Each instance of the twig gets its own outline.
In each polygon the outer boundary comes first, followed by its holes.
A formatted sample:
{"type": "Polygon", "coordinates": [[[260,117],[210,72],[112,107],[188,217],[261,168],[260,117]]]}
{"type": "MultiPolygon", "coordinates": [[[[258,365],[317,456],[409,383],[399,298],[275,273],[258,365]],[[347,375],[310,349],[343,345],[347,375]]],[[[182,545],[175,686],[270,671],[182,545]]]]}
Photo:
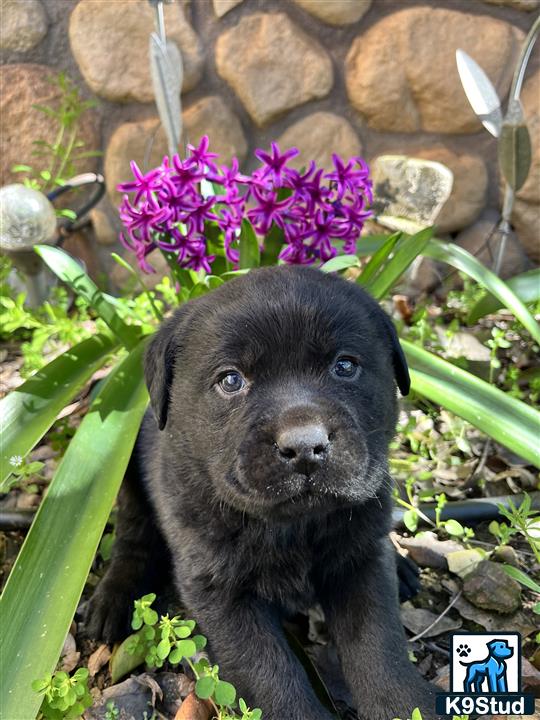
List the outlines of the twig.
{"type": "Polygon", "coordinates": [[[409,639],[409,642],[414,642],[420,639],[436,625],[449,611],[461,596],[463,591],[460,590],[441,614],[427,627],[421,632],[413,637],[409,639]]]}

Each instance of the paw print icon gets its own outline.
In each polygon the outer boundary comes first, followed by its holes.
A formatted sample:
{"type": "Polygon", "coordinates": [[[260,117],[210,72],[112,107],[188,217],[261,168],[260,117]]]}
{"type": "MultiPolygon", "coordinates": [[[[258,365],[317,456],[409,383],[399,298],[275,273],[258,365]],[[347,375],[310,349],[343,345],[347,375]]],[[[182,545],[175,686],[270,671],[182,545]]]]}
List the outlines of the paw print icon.
{"type": "Polygon", "coordinates": [[[466,644],[461,644],[457,647],[456,651],[460,658],[461,657],[468,657],[471,651],[471,648],[466,644]]]}

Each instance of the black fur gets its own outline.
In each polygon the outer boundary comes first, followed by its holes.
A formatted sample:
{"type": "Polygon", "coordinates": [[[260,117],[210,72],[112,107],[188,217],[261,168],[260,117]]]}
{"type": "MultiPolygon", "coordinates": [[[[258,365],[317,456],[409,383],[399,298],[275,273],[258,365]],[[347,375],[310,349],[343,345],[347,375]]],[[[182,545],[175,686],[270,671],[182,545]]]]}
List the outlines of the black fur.
{"type": "Polygon", "coordinates": [[[257,270],[185,305],[163,324],[147,349],[145,368],[153,412],[147,412],[121,499],[117,541],[109,570],[96,594],[91,608],[90,631],[111,641],[121,634],[133,596],[157,587],[143,574],[170,557],[178,593],[208,639],[210,655],[251,706],[261,706],[265,720],[329,720],[330,716],[316,698],[303,669],[285,640],[281,619],[320,602],[361,718],[380,720],[408,716],[418,704],[428,719],[434,717],[434,692],[410,664],[399,614],[395,556],[387,537],[391,521],[391,486],[387,469],[387,450],[397,418],[396,383],[406,393],[410,385],[406,363],[392,324],[373,299],[354,284],[313,269],[282,267],[257,270]],[[277,443],[280,437],[305,426],[322,428],[329,438],[323,454],[309,471],[300,471],[277,443]],[[216,386],[225,371],[238,369],[248,381],[247,389],[228,397],[216,386]],[[354,379],[338,378],[330,371],[338,355],[357,358],[362,371],[354,379]],[[127,491],[142,481],[143,489],[127,491]]]}

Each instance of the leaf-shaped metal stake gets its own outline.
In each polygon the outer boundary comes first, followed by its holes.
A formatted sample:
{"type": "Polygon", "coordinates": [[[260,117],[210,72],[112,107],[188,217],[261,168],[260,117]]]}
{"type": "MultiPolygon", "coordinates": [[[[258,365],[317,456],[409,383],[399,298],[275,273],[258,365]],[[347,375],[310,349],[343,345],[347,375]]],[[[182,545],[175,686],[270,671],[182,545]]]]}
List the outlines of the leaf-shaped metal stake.
{"type": "Polygon", "coordinates": [[[531,144],[529,132],[525,121],[522,107],[520,101],[511,99],[507,114],[504,120],[498,145],[499,164],[503,175],[507,183],[515,193],[522,187],[529,173],[531,162],[531,144]]]}
{"type": "Polygon", "coordinates": [[[151,74],[158,113],[167,137],[169,153],[172,155],[177,152],[181,134],[181,108],[180,95],[183,73],[183,66],[180,52],[174,42],[167,40],[165,34],[163,3],[159,0],[150,0],[156,8],[156,22],[159,34],[154,33],[150,34],[150,45],[149,49],[151,74]]]}
{"type": "Polygon", "coordinates": [[[487,130],[496,138],[500,135],[502,123],[502,115],[500,101],[496,90],[484,71],[467,53],[459,48],[456,52],[456,60],[458,72],[466,95],[473,110],[487,130]]]}

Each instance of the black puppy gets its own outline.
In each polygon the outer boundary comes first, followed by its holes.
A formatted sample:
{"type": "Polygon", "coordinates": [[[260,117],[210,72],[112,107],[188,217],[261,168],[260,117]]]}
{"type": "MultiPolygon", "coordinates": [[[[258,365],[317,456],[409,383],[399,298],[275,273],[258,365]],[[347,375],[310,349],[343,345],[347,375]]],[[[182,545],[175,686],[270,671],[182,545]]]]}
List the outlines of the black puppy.
{"type": "Polygon", "coordinates": [[[376,720],[404,717],[419,705],[428,719],[434,716],[434,693],[409,662],[399,614],[395,557],[387,537],[391,521],[391,484],[387,469],[387,446],[394,433],[397,411],[395,380],[404,394],[409,388],[408,369],[392,324],[375,301],[356,285],[313,269],[282,267],[254,271],[180,308],[156,333],[146,353],[145,369],[153,413],[147,413],[121,495],[117,534],[111,565],[92,602],[90,631],[109,640],[121,633],[134,596],[152,588],[171,562],[179,595],[209,640],[209,654],[252,706],[262,707],[265,720],[328,720],[331,716],[316,699],[304,671],[285,640],[281,619],[319,601],[323,609],[348,683],[361,717],[376,720]]]}

